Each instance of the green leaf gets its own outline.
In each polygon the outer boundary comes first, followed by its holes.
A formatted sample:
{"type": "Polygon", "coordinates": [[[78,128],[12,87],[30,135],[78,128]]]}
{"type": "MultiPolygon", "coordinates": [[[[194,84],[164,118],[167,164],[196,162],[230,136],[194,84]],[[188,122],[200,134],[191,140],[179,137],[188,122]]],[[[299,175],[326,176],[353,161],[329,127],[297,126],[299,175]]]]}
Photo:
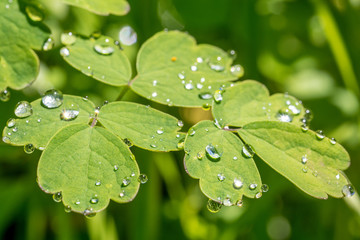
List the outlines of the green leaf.
{"type": "Polygon", "coordinates": [[[245,157],[242,152],[243,144],[237,135],[231,132],[218,129],[212,121],[202,121],[190,129],[185,141],[185,157],[184,162],[186,170],[190,176],[200,180],[200,187],[203,193],[209,198],[227,205],[224,201],[228,198],[232,205],[241,200],[243,195],[253,198],[259,193],[261,194],[261,181],[259,173],[255,164],[252,158],[245,157]],[[217,160],[212,159],[205,149],[208,145],[212,145],[217,151],[222,156],[217,160]],[[239,179],[244,185],[240,188],[236,189],[234,183],[235,178],[239,179]],[[249,187],[250,184],[256,184],[257,186],[253,191],[249,187]],[[222,181],[218,180],[223,176],[225,179],[222,181]]]}
{"type": "Polygon", "coordinates": [[[345,149],[338,143],[333,144],[326,137],[320,141],[315,132],[309,130],[305,132],[299,127],[292,124],[279,122],[265,121],[263,122],[256,122],[245,125],[242,129],[238,130],[239,135],[244,141],[252,146],[258,156],[261,158],[274,169],[284,176],[306,193],[317,198],[326,199],[330,195],[334,197],[343,197],[342,189],[344,185],[348,184],[347,178],[340,170],[344,170],[349,166],[350,162],[349,156],[345,149]],[[304,161],[303,157],[307,158],[304,161]]]}
{"type": "Polygon", "coordinates": [[[70,54],[62,54],[64,59],[72,66],[87,75],[107,84],[115,86],[120,86],[127,85],[132,75],[130,62],[127,57],[119,47],[119,46],[114,43],[114,40],[109,37],[101,36],[98,38],[84,38],[80,36],[76,36],[76,41],[62,49],[60,52],[68,50],[70,54]]]}
{"type": "Polygon", "coordinates": [[[118,15],[125,15],[130,11],[130,7],[127,1],[123,0],[108,0],[104,1],[94,0],[62,0],[64,3],[78,7],[80,7],[97,14],[102,15],[107,15],[111,14],[118,15]]]}
{"type": "Polygon", "coordinates": [[[37,76],[39,68],[39,61],[36,54],[32,49],[41,50],[44,43],[45,39],[49,37],[49,30],[41,23],[34,22],[23,13],[24,10],[27,6],[20,0],[20,7],[17,1],[12,1],[11,3],[7,1],[0,1],[0,36],[2,36],[0,39],[0,91],[5,89],[8,87],[19,90],[30,84],[37,76]]]}
{"type": "Polygon", "coordinates": [[[174,117],[147,106],[129,102],[115,102],[106,105],[101,108],[98,119],[103,126],[118,136],[123,139],[127,139],[135,145],[148,150],[157,151],[175,151],[179,150],[178,145],[181,140],[182,142],[186,134],[178,132],[180,128],[178,125],[178,120],[174,117]]]}
{"type": "MultiPolygon", "coordinates": [[[[283,121],[291,120],[291,123],[301,126],[304,122],[300,120],[306,117],[305,110],[300,101],[293,97],[286,94],[275,94],[269,97],[269,93],[266,87],[262,84],[252,80],[247,80],[237,84],[232,87],[226,88],[222,95],[223,101],[213,103],[213,115],[218,121],[221,126],[227,125],[240,127],[248,123],[256,121],[263,121],[267,120],[272,121],[279,121],[281,117],[282,122],[283,121]]],[[[307,125],[310,119],[307,119],[307,125]]]]}
{"type": "Polygon", "coordinates": [[[139,51],[137,59],[137,68],[138,74],[131,84],[132,89],[140,95],[153,101],[164,104],[177,106],[198,107],[206,104],[211,104],[211,99],[201,99],[198,94],[207,93],[211,93],[227,82],[238,78],[230,72],[231,58],[226,52],[214,46],[203,44],[197,45],[195,39],[188,34],[176,31],[158,33],[144,43],[139,51]],[[209,64],[215,65],[224,69],[218,72],[211,69],[209,64]],[[221,64],[218,64],[217,57],[221,57],[221,64]],[[191,67],[196,68],[196,71],[192,71],[191,67]]]}
{"type": "Polygon", "coordinates": [[[45,108],[42,104],[40,98],[31,103],[33,114],[26,118],[14,119],[15,125],[11,127],[5,127],[3,131],[3,137],[9,138],[10,144],[19,146],[20,145],[32,144],[36,148],[44,149],[52,136],[59,130],[66,126],[81,123],[88,123],[90,119],[89,115],[94,113],[95,105],[90,100],[84,101],[81,97],[66,95],[64,95],[63,103],[60,107],[51,109],[45,108]],[[79,107],[79,114],[73,121],[67,121],[61,120],[60,115],[62,111],[73,104],[76,108],[79,107]]]}
{"type": "Polygon", "coordinates": [[[110,199],[120,203],[129,202],[134,198],[138,191],[139,187],[139,183],[137,179],[139,175],[139,169],[134,157],[126,144],[114,135],[105,129],[100,127],[91,127],[86,124],[81,124],[71,125],[64,128],[53,137],[44,151],[40,159],[38,167],[38,183],[43,190],[48,193],[56,193],[61,192],[64,205],[71,208],[75,212],[81,212],[86,215],[103,210],[109,203],[110,199]],[[124,182],[130,181],[128,185],[124,182]]]}

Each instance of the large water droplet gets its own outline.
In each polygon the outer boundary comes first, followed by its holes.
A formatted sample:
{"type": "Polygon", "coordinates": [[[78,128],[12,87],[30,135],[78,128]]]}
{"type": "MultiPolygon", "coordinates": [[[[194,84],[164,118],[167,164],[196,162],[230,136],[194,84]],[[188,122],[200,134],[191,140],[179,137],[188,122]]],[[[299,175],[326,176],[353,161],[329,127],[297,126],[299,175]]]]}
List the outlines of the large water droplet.
{"type": "Polygon", "coordinates": [[[221,182],[225,180],[225,175],[221,173],[220,172],[217,176],[218,180],[221,182]]]}
{"type": "Polygon", "coordinates": [[[131,182],[130,178],[126,177],[127,178],[124,178],[122,182],[122,186],[126,187],[127,186],[131,183],[131,182]]]}
{"type": "Polygon", "coordinates": [[[109,45],[108,41],[106,42],[105,40],[105,42],[100,44],[100,43],[95,44],[94,46],[94,50],[98,53],[102,55],[111,55],[114,51],[114,47],[110,45],[109,45]]]}
{"type": "Polygon", "coordinates": [[[52,109],[52,108],[56,108],[62,105],[63,101],[63,95],[61,91],[53,89],[52,89],[45,92],[42,98],[42,104],[44,107],[52,109]]]}
{"type": "Polygon", "coordinates": [[[138,178],[138,180],[141,184],[145,184],[148,180],[148,179],[147,175],[144,174],[140,174],[138,178]]]}
{"type": "Polygon", "coordinates": [[[322,130],[317,130],[316,133],[316,138],[319,140],[321,140],[325,138],[325,136],[322,130]]]}
{"type": "Polygon", "coordinates": [[[43,44],[42,48],[44,51],[48,51],[52,49],[53,48],[55,44],[53,38],[49,37],[50,38],[47,38],[43,44]]]}
{"type": "Polygon", "coordinates": [[[222,92],[221,90],[216,90],[214,94],[214,99],[216,103],[220,103],[223,99],[222,92]]]}
{"type": "Polygon", "coordinates": [[[204,93],[201,93],[198,95],[200,99],[207,100],[211,99],[212,97],[213,99],[213,95],[211,93],[207,92],[202,92],[204,93]]]}
{"type": "Polygon", "coordinates": [[[33,5],[27,5],[25,8],[25,10],[29,18],[33,21],[38,22],[43,20],[44,16],[44,15],[41,10],[37,7],[33,5]]]}
{"type": "Polygon", "coordinates": [[[22,101],[18,102],[15,108],[14,112],[17,117],[22,118],[28,117],[32,115],[33,111],[32,107],[30,103],[26,101],[22,101]]]}
{"type": "Polygon", "coordinates": [[[245,144],[242,149],[242,152],[244,156],[248,158],[252,158],[254,156],[255,152],[252,147],[251,145],[245,144]]]}
{"type": "Polygon", "coordinates": [[[61,192],[58,192],[54,194],[53,193],[53,197],[52,195],[54,201],[57,202],[61,202],[62,200],[62,196],[61,192]]]}
{"type": "Polygon", "coordinates": [[[126,26],[122,28],[119,33],[119,39],[122,44],[125,45],[129,46],[135,44],[137,41],[137,35],[135,31],[129,26],[126,26]]]}
{"type": "Polygon", "coordinates": [[[7,127],[10,128],[14,127],[16,124],[16,123],[15,119],[11,118],[7,121],[7,127]]]}
{"type": "Polygon", "coordinates": [[[222,204],[212,200],[213,199],[209,199],[207,204],[207,208],[210,212],[215,213],[219,212],[220,208],[221,210],[222,204]]]}
{"type": "Polygon", "coordinates": [[[65,32],[67,33],[62,33],[61,36],[61,43],[64,45],[71,45],[75,43],[76,41],[76,36],[71,32],[65,32]]]}
{"type": "Polygon", "coordinates": [[[220,56],[214,56],[210,58],[208,62],[209,67],[213,70],[217,72],[221,72],[225,70],[225,63],[222,57],[220,56]]]}
{"type": "Polygon", "coordinates": [[[355,190],[353,186],[350,184],[345,185],[342,189],[342,192],[345,197],[350,197],[354,195],[355,194],[355,190]]]}
{"type": "Polygon", "coordinates": [[[289,109],[281,109],[281,111],[280,109],[276,115],[276,117],[279,121],[284,122],[292,122],[293,118],[293,116],[289,111],[289,109]]]}
{"type": "Polygon", "coordinates": [[[35,148],[33,144],[26,144],[24,147],[24,152],[28,154],[30,154],[34,152],[35,150],[35,148]]]}
{"type": "Polygon", "coordinates": [[[257,188],[257,184],[253,183],[249,185],[249,189],[251,190],[255,190],[257,188]]]}
{"type": "Polygon", "coordinates": [[[66,47],[62,47],[60,50],[60,55],[63,57],[68,57],[70,54],[70,52],[68,48],[66,47]]]}
{"type": "Polygon", "coordinates": [[[90,203],[93,204],[97,204],[99,201],[100,200],[96,197],[92,197],[90,200],[90,203]]]}
{"type": "Polygon", "coordinates": [[[76,119],[79,114],[79,106],[76,104],[67,104],[64,108],[60,114],[60,119],[66,121],[71,121],[75,119],[76,119]]]}
{"type": "Polygon", "coordinates": [[[235,178],[233,182],[233,186],[235,189],[239,189],[242,188],[243,184],[243,183],[240,178],[235,178]]]}
{"type": "Polygon", "coordinates": [[[9,91],[6,89],[2,91],[0,91],[0,100],[4,102],[5,102],[9,101],[10,97],[11,96],[10,91],[9,91]]]}
{"type": "Polygon", "coordinates": [[[222,153],[219,152],[216,147],[211,144],[208,144],[205,148],[205,150],[207,154],[208,157],[213,160],[220,160],[222,153]]]}
{"type": "Polygon", "coordinates": [[[235,65],[230,68],[230,72],[235,76],[238,78],[242,77],[244,74],[244,69],[241,65],[237,64],[239,65],[235,65]]]}
{"type": "Polygon", "coordinates": [[[265,193],[268,192],[269,188],[270,187],[266,184],[263,184],[261,187],[261,191],[265,193]]]}

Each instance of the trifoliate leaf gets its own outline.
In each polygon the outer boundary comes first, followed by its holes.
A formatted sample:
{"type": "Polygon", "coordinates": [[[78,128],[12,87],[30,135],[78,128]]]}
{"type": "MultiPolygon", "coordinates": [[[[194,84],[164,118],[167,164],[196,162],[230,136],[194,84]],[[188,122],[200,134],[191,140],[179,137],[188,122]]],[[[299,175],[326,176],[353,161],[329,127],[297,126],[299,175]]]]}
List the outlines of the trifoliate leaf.
{"type": "Polygon", "coordinates": [[[276,94],[269,96],[269,93],[266,87],[262,84],[251,80],[247,80],[225,89],[221,94],[221,101],[214,101],[213,106],[213,112],[214,118],[218,120],[219,124],[223,126],[227,125],[240,127],[250,122],[267,120],[272,121],[290,122],[297,125],[309,124],[310,119],[300,101],[286,94],[276,94]]]}
{"type": "Polygon", "coordinates": [[[56,108],[46,108],[42,102],[42,99],[38,99],[29,104],[32,108],[30,116],[24,118],[12,119],[9,120],[7,125],[4,129],[3,134],[3,140],[8,143],[14,145],[23,145],[32,144],[35,148],[44,149],[51,138],[59,130],[66,126],[81,123],[87,123],[91,120],[89,115],[94,113],[95,106],[90,100],[84,100],[80,97],[64,95],[62,104],[56,108]]]}
{"type": "Polygon", "coordinates": [[[127,57],[115,42],[110,37],[102,36],[96,38],[92,37],[87,39],[82,37],[73,35],[73,40],[67,45],[60,50],[60,52],[64,59],[66,61],[75,68],[87,75],[107,84],[115,86],[120,86],[127,85],[131,77],[131,65],[127,57]]]}
{"type": "Polygon", "coordinates": [[[234,80],[241,76],[235,71],[231,71],[232,58],[224,51],[214,46],[203,44],[197,45],[195,39],[188,34],[176,31],[158,33],[144,43],[139,51],[137,59],[137,68],[138,74],[131,84],[132,89],[137,93],[142,96],[156,102],[168,105],[194,107],[202,106],[205,104],[211,104],[213,92],[228,81],[234,80]]]}
{"type": "Polygon", "coordinates": [[[219,129],[210,121],[202,121],[191,128],[188,133],[185,142],[185,157],[184,162],[186,170],[190,176],[200,180],[200,187],[203,193],[209,198],[226,205],[235,205],[244,195],[252,198],[261,196],[261,181],[259,173],[251,155],[247,152],[248,155],[244,154],[243,149],[244,146],[238,136],[231,132],[219,129]]]}
{"type": "Polygon", "coordinates": [[[27,17],[24,13],[26,8],[34,6],[27,5],[20,0],[19,2],[14,0],[15,1],[1,1],[0,4],[0,82],[0,92],[8,87],[15,89],[21,89],[27,86],[36,78],[39,68],[39,61],[37,56],[32,49],[41,50],[45,41],[49,36],[49,31],[43,24],[31,20],[31,17],[27,17]]]}
{"type": "Polygon", "coordinates": [[[127,1],[123,0],[108,0],[104,1],[94,0],[62,0],[64,3],[78,7],[83,8],[94,13],[101,15],[107,15],[111,14],[118,15],[125,15],[130,11],[130,7],[127,1]]]}
{"type": "Polygon", "coordinates": [[[185,134],[178,132],[180,130],[182,123],[172,116],[164,113],[152,108],[138,104],[129,102],[115,102],[106,105],[101,108],[98,119],[101,124],[110,131],[128,142],[145,149],[155,151],[176,151],[182,149],[181,143],[185,139],[185,134]]]}
{"type": "Polygon", "coordinates": [[[96,127],[91,128],[88,124],[81,124],[71,125],[66,127],[61,130],[52,138],[40,159],[38,167],[38,182],[40,186],[45,192],[56,194],[53,199],[58,200],[62,199],[65,206],[73,211],[84,213],[84,215],[89,215],[102,210],[109,204],[110,199],[120,203],[131,201],[137,193],[139,188],[139,169],[134,157],[125,143],[104,128],[96,127]]]}
{"type": "Polygon", "coordinates": [[[342,189],[348,182],[347,178],[340,170],[344,170],[349,166],[350,162],[349,156],[345,149],[339,144],[321,134],[308,130],[304,132],[301,128],[295,125],[287,123],[271,121],[257,122],[246,124],[242,129],[238,130],[239,135],[246,143],[251,145],[255,151],[257,155],[273,168],[292,182],[303,191],[312,196],[319,198],[326,199],[330,195],[334,197],[343,197],[342,189]]]}

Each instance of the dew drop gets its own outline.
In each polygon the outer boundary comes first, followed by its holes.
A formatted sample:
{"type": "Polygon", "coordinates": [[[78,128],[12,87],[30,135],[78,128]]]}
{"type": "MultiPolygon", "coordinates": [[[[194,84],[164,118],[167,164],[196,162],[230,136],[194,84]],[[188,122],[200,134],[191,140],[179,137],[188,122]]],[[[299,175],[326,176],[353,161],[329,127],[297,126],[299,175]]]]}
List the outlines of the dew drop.
{"type": "Polygon", "coordinates": [[[206,111],[210,110],[211,106],[209,103],[205,103],[202,105],[202,109],[206,111]]]}
{"type": "Polygon", "coordinates": [[[314,177],[317,177],[318,175],[318,171],[314,170],[312,174],[313,174],[314,177]]]}
{"type": "Polygon", "coordinates": [[[52,49],[53,49],[53,48],[55,44],[53,38],[50,37],[46,39],[43,44],[42,48],[44,51],[48,51],[52,49]]]}
{"type": "Polygon", "coordinates": [[[330,143],[333,145],[335,145],[337,142],[335,138],[331,138],[330,140],[329,138],[330,143]]]}
{"type": "Polygon", "coordinates": [[[109,44],[105,42],[106,43],[98,43],[94,45],[94,49],[98,54],[108,56],[106,55],[111,55],[114,51],[114,47],[110,46],[109,44]]]}
{"type": "Polygon", "coordinates": [[[251,190],[255,190],[257,188],[257,184],[253,183],[249,185],[249,189],[251,190]]]}
{"type": "Polygon", "coordinates": [[[203,84],[199,83],[197,83],[196,86],[196,88],[200,90],[201,89],[203,88],[203,84]]]}
{"type": "Polygon", "coordinates": [[[189,132],[190,137],[191,136],[194,136],[196,132],[194,129],[191,129],[189,132]]]}
{"type": "Polygon", "coordinates": [[[131,182],[130,178],[126,177],[127,178],[124,178],[122,182],[122,186],[126,187],[127,186],[131,183],[131,182]]]}
{"type": "Polygon", "coordinates": [[[183,121],[179,120],[178,119],[177,126],[182,128],[184,125],[183,121]]]}
{"type": "Polygon", "coordinates": [[[207,204],[207,208],[211,213],[215,213],[219,212],[220,208],[221,210],[222,204],[218,203],[219,202],[214,201],[211,199],[209,199],[207,204]]]}
{"type": "Polygon", "coordinates": [[[76,104],[67,104],[60,114],[60,119],[66,121],[71,121],[75,119],[76,119],[79,114],[79,106],[76,104]]]}
{"type": "Polygon", "coordinates": [[[242,188],[243,184],[243,183],[240,178],[235,178],[233,182],[233,186],[235,189],[239,189],[242,188]]]}
{"type": "Polygon", "coordinates": [[[164,133],[164,129],[161,127],[155,132],[160,135],[164,133]]]}
{"type": "Polygon", "coordinates": [[[78,200],[76,200],[75,203],[75,205],[79,205],[81,202],[78,200]]]}
{"type": "Polygon", "coordinates": [[[24,152],[28,154],[30,154],[34,152],[35,150],[35,148],[33,144],[26,144],[24,147],[24,152]]]}
{"type": "Polygon", "coordinates": [[[128,46],[130,46],[136,43],[137,41],[137,33],[129,26],[125,26],[120,30],[119,35],[119,39],[122,44],[128,46]]]}
{"type": "Polygon", "coordinates": [[[113,169],[115,170],[113,171],[117,171],[119,168],[119,166],[118,165],[114,165],[113,169]]]}
{"type": "Polygon", "coordinates": [[[93,208],[88,208],[84,210],[83,215],[89,218],[91,218],[95,216],[96,214],[93,210],[93,208]]]}
{"type": "Polygon", "coordinates": [[[178,77],[180,80],[184,80],[185,78],[185,72],[180,72],[182,73],[178,73],[178,77]]]}
{"type": "Polygon", "coordinates": [[[70,213],[72,209],[71,208],[69,205],[65,205],[67,206],[64,206],[64,210],[66,213],[70,213]]]}
{"type": "Polygon", "coordinates": [[[44,16],[44,15],[40,10],[39,8],[33,5],[27,5],[25,8],[25,10],[28,16],[31,20],[35,22],[39,22],[43,20],[44,16]]]}
{"type": "Polygon", "coordinates": [[[61,36],[61,43],[64,45],[71,45],[75,43],[76,41],[76,36],[71,32],[65,32],[67,33],[62,33],[61,36]]]}
{"type": "Polygon", "coordinates": [[[244,74],[244,69],[241,65],[237,64],[238,65],[235,65],[230,68],[230,72],[235,76],[238,78],[242,77],[244,74]]]}
{"type": "Polygon", "coordinates": [[[62,105],[63,101],[63,95],[61,91],[53,89],[46,91],[42,97],[42,105],[47,108],[52,109],[52,108],[56,108],[62,105]]]}
{"type": "Polygon", "coordinates": [[[152,95],[152,97],[157,97],[158,93],[157,95],[157,92],[153,92],[152,95]]]}
{"type": "Polygon", "coordinates": [[[5,136],[3,136],[2,139],[3,142],[9,144],[11,143],[11,141],[9,137],[5,136]]]}
{"type": "Polygon", "coordinates": [[[301,170],[305,173],[309,172],[308,171],[308,167],[306,166],[301,170]]]}
{"type": "Polygon", "coordinates": [[[177,144],[177,148],[179,149],[183,149],[184,147],[184,139],[181,139],[177,144]]]}
{"type": "Polygon", "coordinates": [[[221,72],[225,70],[225,63],[222,57],[218,56],[214,56],[210,58],[208,62],[209,67],[213,70],[217,72],[221,72]]]}
{"type": "Polygon", "coordinates": [[[302,164],[306,164],[308,160],[307,156],[305,155],[301,157],[301,162],[302,164]]]}
{"type": "Polygon", "coordinates": [[[355,190],[353,186],[350,184],[345,185],[342,189],[342,192],[345,197],[350,197],[354,195],[355,194],[355,190]]]}
{"type": "Polygon", "coordinates": [[[62,47],[60,50],[60,55],[63,57],[68,57],[70,54],[70,52],[68,48],[66,47],[62,47]]]}
{"type": "Polygon", "coordinates": [[[54,201],[57,202],[61,202],[62,200],[62,193],[60,192],[56,192],[58,193],[53,194],[53,196],[52,196],[54,201]]]}
{"type": "Polygon", "coordinates": [[[270,187],[266,184],[262,184],[261,189],[261,191],[265,193],[268,192],[269,188],[270,187]]]}
{"type": "Polygon", "coordinates": [[[218,176],[217,177],[220,182],[224,181],[225,179],[225,175],[221,173],[220,173],[216,175],[218,176]]]}
{"type": "Polygon", "coordinates": [[[276,115],[276,117],[279,121],[284,122],[292,122],[293,118],[293,115],[291,113],[290,114],[288,109],[282,109],[281,111],[280,109],[276,115]]]}
{"type": "Polygon", "coordinates": [[[100,200],[96,197],[92,197],[90,200],[90,203],[93,204],[97,204],[99,201],[100,200]]]}
{"type": "Polygon", "coordinates": [[[138,180],[141,184],[145,184],[148,180],[148,179],[147,175],[144,174],[140,174],[138,178],[138,180]]]}
{"type": "Polygon", "coordinates": [[[22,101],[18,102],[15,108],[14,112],[17,117],[22,118],[28,117],[32,115],[33,111],[32,107],[30,103],[26,101],[22,101]]]}
{"type": "Polygon", "coordinates": [[[298,108],[294,105],[289,105],[288,108],[292,113],[292,114],[297,115],[299,115],[301,111],[302,110],[298,108]]]}
{"type": "Polygon", "coordinates": [[[317,130],[316,133],[316,138],[319,140],[321,140],[325,138],[325,136],[322,130],[317,130]]]}
{"type": "Polygon", "coordinates": [[[194,87],[192,83],[190,82],[188,83],[186,83],[185,86],[184,86],[186,90],[192,90],[194,87]]]}
{"type": "Polygon", "coordinates": [[[101,181],[99,180],[98,179],[95,183],[95,186],[100,186],[101,185],[101,181]]]}
{"type": "Polygon", "coordinates": [[[158,81],[157,80],[153,80],[153,81],[152,85],[155,86],[157,85],[158,81]]]}
{"type": "Polygon", "coordinates": [[[123,191],[119,193],[119,197],[122,198],[125,196],[125,192],[123,191]]]}
{"type": "Polygon", "coordinates": [[[252,147],[251,145],[245,144],[242,148],[242,152],[244,156],[248,158],[252,158],[254,156],[255,152],[252,147]]]}
{"type": "Polygon", "coordinates": [[[7,127],[10,128],[14,127],[16,124],[16,123],[15,119],[11,118],[7,121],[7,127]]]}
{"type": "Polygon", "coordinates": [[[198,95],[200,99],[207,100],[214,98],[212,97],[214,96],[210,93],[208,92],[205,92],[201,93],[198,95]]]}
{"type": "Polygon", "coordinates": [[[190,67],[191,71],[197,71],[198,69],[196,65],[193,65],[190,67]]]}
{"type": "Polygon", "coordinates": [[[216,90],[214,94],[214,99],[216,103],[220,103],[223,99],[222,92],[221,90],[216,90]]]}
{"type": "Polygon", "coordinates": [[[197,63],[202,63],[203,62],[203,58],[199,57],[197,57],[196,60],[197,63]]]}
{"type": "Polygon", "coordinates": [[[206,153],[209,158],[213,160],[220,160],[222,153],[219,152],[216,147],[211,144],[208,144],[205,148],[206,153]]]}
{"type": "Polygon", "coordinates": [[[334,177],[338,180],[340,179],[340,174],[338,174],[334,177]]]}
{"type": "Polygon", "coordinates": [[[238,207],[242,207],[243,205],[243,201],[242,200],[238,200],[236,203],[236,204],[238,207]]]}
{"type": "Polygon", "coordinates": [[[127,146],[132,147],[133,145],[132,141],[130,139],[126,138],[124,138],[123,141],[127,146]]]}
{"type": "Polygon", "coordinates": [[[233,50],[228,50],[228,54],[232,59],[236,59],[237,55],[236,51],[232,49],[233,50]]]}
{"type": "Polygon", "coordinates": [[[232,206],[231,199],[227,197],[227,198],[224,199],[223,204],[223,205],[228,207],[231,206],[232,206]]]}
{"type": "Polygon", "coordinates": [[[11,96],[10,91],[9,91],[6,89],[2,91],[0,91],[0,100],[4,102],[5,102],[9,101],[10,97],[11,96]]]}
{"type": "Polygon", "coordinates": [[[304,132],[307,132],[308,130],[308,128],[306,124],[304,124],[301,126],[301,130],[304,132]]]}
{"type": "Polygon", "coordinates": [[[239,157],[235,156],[234,155],[233,160],[237,161],[235,160],[238,160],[238,158],[239,157]]]}
{"type": "Polygon", "coordinates": [[[197,159],[199,160],[203,159],[204,155],[204,152],[198,152],[197,155],[197,159]]]}
{"type": "Polygon", "coordinates": [[[155,148],[157,148],[157,145],[155,144],[150,144],[150,147],[155,148]]]}

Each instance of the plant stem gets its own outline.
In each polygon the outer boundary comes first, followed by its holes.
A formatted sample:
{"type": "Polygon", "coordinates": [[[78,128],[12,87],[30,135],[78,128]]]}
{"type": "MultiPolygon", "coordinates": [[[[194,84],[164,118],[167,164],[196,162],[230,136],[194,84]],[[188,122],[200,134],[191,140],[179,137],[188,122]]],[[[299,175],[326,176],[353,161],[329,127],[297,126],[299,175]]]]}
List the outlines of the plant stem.
{"type": "Polygon", "coordinates": [[[124,86],[116,100],[117,101],[121,101],[122,99],[129,89],[129,85],[125,85],[127,86],[124,86]]]}

